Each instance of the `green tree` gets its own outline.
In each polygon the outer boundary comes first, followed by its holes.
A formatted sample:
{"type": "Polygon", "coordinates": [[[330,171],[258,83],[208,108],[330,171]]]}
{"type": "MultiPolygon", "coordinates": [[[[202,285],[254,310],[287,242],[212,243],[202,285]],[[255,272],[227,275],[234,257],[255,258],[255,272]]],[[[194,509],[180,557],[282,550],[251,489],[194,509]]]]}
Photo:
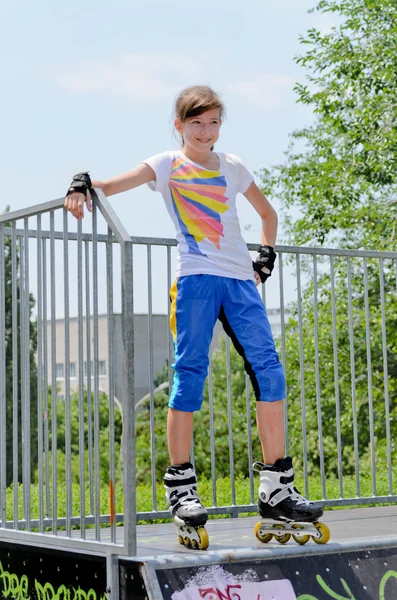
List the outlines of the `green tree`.
{"type": "Polygon", "coordinates": [[[290,145],[280,166],[262,171],[263,187],[266,192],[280,200],[290,241],[299,245],[333,243],[344,246],[382,250],[395,245],[397,206],[396,198],[397,168],[397,105],[395,101],[395,91],[397,84],[397,8],[395,0],[321,0],[316,7],[318,12],[336,14],[342,22],[326,34],[312,28],[300,39],[307,52],[295,59],[306,71],[308,83],[296,85],[298,101],[313,109],[314,124],[292,133],[290,145]]]}
{"type": "MultiPolygon", "coordinates": [[[[99,451],[100,455],[99,464],[99,476],[102,485],[109,485],[110,461],[110,446],[111,434],[109,420],[109,403],[108,396],[101,392],[99,396],[98,420],[99,426],[99,451]]],[[[78,393],[73,393],[70,398],[70,444],[71,462],[70,466],[73,483],[80,483],[80,409],[78,393]]],[[[66,413],[66,400],[57,398],[57,473],[58,481],[63,483],[66,479],[66,430],[67,426],[66,413]]],[[[120,412],[115,404],[114,419],[114,447],[116,478],[120,481],[122,465],[121,454],[122,418],[120,412]]],[[[84,474],[86,483],[94,477],[94,472],[90,472],[89,457],[88,402],[87,393],[85,389],[82,402],[84,407],[83,445],[84,449],[84,474]]],[[[52,435],[50,426],[48,447],[49,451],[48,461],[52,465],[52,435]]],[[[94,399],[92,396],[91,409],[91,422],[94,423],[94,399]]],[[[49,421],[51,424],[52,412],[51,401],[49,404],[49,421]]],[[[94,454],[94,432],[92,429],[92,450],[94,454]]],[[[33,479],[38,482],[38,472],[36,471],[33,479]]]]}
{"type": "MultiPolygon", "coordinates": [[[[208,381],[205,388],[202,409],[195,413],[194,434],[194,442],[195,464],[200,476],[210,478],[214,469],[217,478],[230,475],[230,456],[228,414],[227,353],[225,339],[221,337],[218,349],[214,353],[212,359],[212,375],[213,379],[212,394],[212,412],[210,406],[208,381]],[[213,419],[215,460],[212,462],[210,437],[211,419],[213,419]]],[[[260,446],[255,431],[255,407],[256,403],[252,390],[247,416],[246,383],[243,360],[231,346],[230,351],[230,398],[232,413],[232,423],[231,427],[233,459],[236,476],[247,476],[250,469],[248,447],[248,422],[254,434],[253,449],[254,459],[261,460],[260,446]]],[[[140,408],[137,414],[136,436],[137,444],[137,476],[139,482],[149,482],[152,462],[150,446],[151,435],[150,416],[150,404],[148,399],[140,408]]],[[[169,462],[166,435],[166,425],[169,395],[165,390],[155,394],[154,401],[155,408],[153,417],[156,448],[156,478],[160,481],[169,462]]],[[[155,380],[157,385],[168,379],[168,369],[167,364],[155,380]]]]}
{"type": "MultiPolygon", "coordinates": [[[[295,59],[306,71],[308,83],[296,85],[298,101],[313,109],[313,124],[293,133],[282,164],[262,171],[263,188],[271,197],[279,199],[288,241],[295,245],[336,245],[340,247],[374,250],[394,250],[396,233],[397,113],[395,94],[397,79],[397,8],[395,0],[320,0],[315,10],[336,15],[341,23],[326,34],[312,28],[300,39],[306,51],[295,59]]],[[[368,263],[370,345],[373,381],[369,391],[368,380],[363,260],[353,261],[352,297],[353,341],[350,345],[346,261],[341,259],[336,266],[335,294],[336,299],[338,363],[339,372],[340,430],[344,473],[353,470],[355,451],[363,459],[369,457],[369,397],[371,392],[374,405],[374,432],[377,457],[384,455],[387,443],[385,421],[384,344],[387,358],[392,452],[396,434],[397,370],[394,350],[396,346],[396,290],[394,261],[384,262],[385,302],[386,309],[385,340],[382,335],[380,296],[379,263],[368,263]],[[355,387],[356,415],[353,410],[354,392],[355,387]],[[354,367],[355,378],[352,382],[351,363],[354,367]],[[358,435],[354,441],[354,425],[358,435]]],[[[291,316],[286,328],[288,401],[292,453],[302,457],[302,424],[300,363],[303,359],[309,470],[319,467],[319,442],[317,426],[316,387],[314,363],[314,309],[313,286],[311,282],[302,293],[302,312],[304,357],[300,356],[297,305],[287,307],[291,316]]],[[[334,379],[334,363],[329,268],[328,273],[320,277],[318,306],[319,336],[318,342],[320,390],[322,407],[323,439],[327,472],[337,472],[336,433],[336,383],[334,379]]],[[[302,259],[303,265],[310,276],[311,263],[302,259]]]]}
{"type": "MultiPolygon", "coordinates": [[[[13,480],[13,391],[14,387],[13,372],[13,342],[12,319],[12,255],[11,240],[10,236],[5,236],[4,249],[4,274],[3,272],[5,291],[5,341],[6,363],[6,481],[7,487],[13,480]]],[[[38,453],[37,442],[37,369],[35,359],[35,355],[37,347],[37,324],[32,318],[32,312],[35,302],[33,297],[30,293],[29,326],[29,366],[30,388],[30,422],[31,434],[30,438],[31,448],[30,454],[31,472],[36,469],[38,453]]],[[[18,482],[22,482],[22,428],[21,407],[22,403],[21,384],[21,338],[20,315],[20,279],[18,275],[17,280],[17,295],[16,299],[18,319],[17,327],[18,367],[18,376],[17,381],[18,395],[18,482]]],[[[16,261],[19,266],[19,250],[17,244],[16,261]]]]}

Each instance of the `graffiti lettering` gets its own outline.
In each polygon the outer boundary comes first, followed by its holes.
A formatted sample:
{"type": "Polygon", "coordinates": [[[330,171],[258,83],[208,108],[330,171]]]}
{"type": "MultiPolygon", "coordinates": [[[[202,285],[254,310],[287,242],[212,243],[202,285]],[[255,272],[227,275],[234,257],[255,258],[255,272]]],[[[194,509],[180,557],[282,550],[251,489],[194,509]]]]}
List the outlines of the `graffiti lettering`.
{"type": "Polygon", "coordinates": [[[392,577],[397,579],[397,572],[393,570],[388,570],[390,571],[386,572],[382,579],[380,584],[379,595],[379,599],[382,600],[386,600],[385,591],[385,587],[388,580],[392,577]]]}
{"type": "MultiPolygon", "coordinates": [[[[344,589],[348,596],[341,596],[337,593],[330,589],[330,588],[325,582],[320,575],[316,576],[317,581],[321,587],[326,593],[329,597],[335,600],[356,600],[354,596],[346,582],[342,579],[340,580],[344,589]]],[[[388,599],[385,593],[386,583],[392,578],[397,579],[397,571],[391,570],[385,573],[381,580],[379,590],[379,600],[391,600],[391,598],[388,599]]],[[[297,600],[318,600],[318,598],[312,595],[308,594],[303,594],[298,597],[297,600]]]]}
{"type": "Polygon", "coordinates": [[[227,585],[225,589],[225,594],[218,588],[212,588],[214,587],[203,589],[199,588],[199,594],[201,598],[208,600],[241,600],[240,595],[236,593],[230,594],[233,589],[241,589],[240,583],[235,585],[227,585]]]}
{"type": "MultiPolygon", "coordinates": [[[[38,600],[107,600],[107,594],[99,595],[92,589],[85,591],[79,586],[77,589],[71,586],[60,585],[56,590],[49,582],[42,585],[35,578],[34,585],[38,600]]],[[[23,574],[20,578],[15,574],[4,570],[0,560],[0,581],[2,585],[2,597],[14,600],[30,600],[29,589],[29,581],[27,576],[23,574]]]]}
{"type": "Polygon", "coordinates": [[[106,593],[98,599],[95,591],[91,589],[87,592],[79,587],[76,589],[72,587],[68,587],[61,585],[56,591],[50,583],[47,583],[43,586],[35,579],[35,587],[38,600],[106,600],[106,593]]]}
{"type": "Polygon", "coordinates": [[[28,592],[29,584],[28,579],[25,574],[20,578],[15,574],[10,573],[4,570],[1,561],[0,563],[0,579],[3,585],[3,597],[7,598],[9,597],[16,600],[29,600],[30,597],[28,592]]]}

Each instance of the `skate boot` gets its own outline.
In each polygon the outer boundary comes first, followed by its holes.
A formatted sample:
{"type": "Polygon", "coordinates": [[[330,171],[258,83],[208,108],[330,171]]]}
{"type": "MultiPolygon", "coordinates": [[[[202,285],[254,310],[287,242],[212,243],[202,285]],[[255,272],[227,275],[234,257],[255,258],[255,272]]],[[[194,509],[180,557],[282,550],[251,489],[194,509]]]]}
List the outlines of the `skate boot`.
{"type": "Polygon", "coordinates": [[[260,481],[258,507],[262,520],[255,526],[255,534],[258,540],[264,543],[270,542],[273,536],[277,542],[284,544],[288,542],[292,536],[296,543],[303,545],[308,542],[311,536],[317,544],[326,544],[330,538],[330,531],[324,523],[318,522],[324,511],[319,504],[306,500],[293,485],[294,475],[291,457],[279,459],[272,465],[266,465],[259,462],[253,464],[253,469],[260,473],[260,481]]]}
{"type": "Polygon", "coordinates": [[[197,491],[197,479],[192,464],[188,462],[180,465],[174,465],[167,468],[163,481],[166,489],[166,498],[175,524],[177,529],[177,537],[179,542],[186,547],[203,550],[207,549],[209,542],[208,534],[204,526],[208,517],[207,512],[200,502],[197,491]]]}

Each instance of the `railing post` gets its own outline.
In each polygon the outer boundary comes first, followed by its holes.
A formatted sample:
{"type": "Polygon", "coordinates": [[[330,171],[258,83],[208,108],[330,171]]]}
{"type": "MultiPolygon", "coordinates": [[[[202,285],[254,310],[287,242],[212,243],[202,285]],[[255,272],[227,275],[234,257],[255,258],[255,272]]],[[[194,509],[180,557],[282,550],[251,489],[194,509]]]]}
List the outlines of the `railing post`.
{"type": "Polygon", "coordinates": [[[133,263],[132,242],[125,240],[121,247],[122,308],[122,341],[123,345],[122,362],[122,395],[123,417],[123,437],[122,444],[123,466],[124,508],[124,548],[129,555],[136,555],[136,487],[135,446],[135,417],[134,394],[134,323],[133,300],[133,263]]]}

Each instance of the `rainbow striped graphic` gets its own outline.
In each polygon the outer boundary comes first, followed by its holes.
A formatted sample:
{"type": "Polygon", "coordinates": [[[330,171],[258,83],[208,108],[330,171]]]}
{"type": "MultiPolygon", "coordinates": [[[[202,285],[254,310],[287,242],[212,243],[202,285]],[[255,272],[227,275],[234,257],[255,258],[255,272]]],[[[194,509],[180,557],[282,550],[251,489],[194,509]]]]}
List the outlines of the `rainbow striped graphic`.
{"type": "Polygon", "coordinates": [[[173,160],[169,185],[172,197],[174,209],[182,232],[188,245],[190,253],[205,255],[199,248],[198,243],[205,239],[210,240],[220,250],[220,237],[224,235],[221,217],[230,207],[226,205],[228,199],[225,195],[226,189],[226,178],[220,175],[220,171],[209,171],[193,164],[182,157],[178,157],[173,160]]]}

